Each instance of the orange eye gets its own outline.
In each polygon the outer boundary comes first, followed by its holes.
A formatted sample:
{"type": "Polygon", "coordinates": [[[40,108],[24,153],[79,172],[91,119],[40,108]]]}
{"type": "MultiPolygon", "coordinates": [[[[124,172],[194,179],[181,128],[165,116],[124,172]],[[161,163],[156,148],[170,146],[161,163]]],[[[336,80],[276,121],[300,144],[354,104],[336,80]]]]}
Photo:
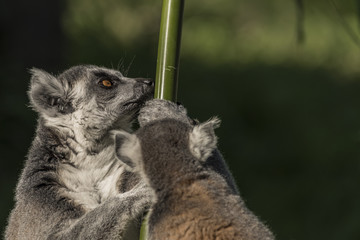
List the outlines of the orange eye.
{"type": "Polygon", "coordinates": [[[109,80],[102,80],[101,82],[103,86],[107,87],[111,87],[113,85],[111,81],[109,80]]]}

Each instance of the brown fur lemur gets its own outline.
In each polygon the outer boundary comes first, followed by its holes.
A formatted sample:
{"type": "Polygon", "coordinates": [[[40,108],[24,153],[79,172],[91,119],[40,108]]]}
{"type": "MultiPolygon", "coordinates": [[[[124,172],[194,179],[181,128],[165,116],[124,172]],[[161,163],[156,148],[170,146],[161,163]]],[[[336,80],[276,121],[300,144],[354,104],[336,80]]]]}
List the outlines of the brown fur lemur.
{"type": "Polygon", "coordinates": [[[126,164],[129,170],[138,173],[144,179],[153,191],[154,204],[151,208],[148,223],[148,240],[178,240],[182,239],[193,240],[270,240],[274,239],[273,235],[265,225],[246,207],[237,190],[233,180],[221,156],[216,148],[217,140],[213,129],[218,126],[219,122],[216,118],[202,124],[192,126],[186,116],[186,110],[173,104],[162,100],[151,100],[140,112],[139,120],[142,126],[134,135],[124,131],[116,133],[116,151],[118,158],[126,164]]]}

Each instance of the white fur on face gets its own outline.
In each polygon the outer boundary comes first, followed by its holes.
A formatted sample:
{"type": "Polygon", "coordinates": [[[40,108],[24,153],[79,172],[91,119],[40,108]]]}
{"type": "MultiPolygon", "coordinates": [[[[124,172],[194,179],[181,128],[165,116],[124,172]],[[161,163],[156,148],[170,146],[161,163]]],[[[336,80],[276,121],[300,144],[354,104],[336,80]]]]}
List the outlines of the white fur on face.
{"type": "Polygon", "coordinates": [[[78,102],[80,102],[79,99],[80,100],[85,96],[86,92],[85,93],[86,85],[86,80],[84,79],[82,80],[77,82],[72,89],[70,93],[71,98],[74,99],[78,100],[78,102]]]}
{"type": "Polygon", "coordinates": [[[110,137],[109,131],[115,129],[120,129],[128,131],[131,131],[131,128],[133,119],[132,115],[124,115],[119,118],[119,116],[107,110],[100,110],[96,101],[95,97],[88,101],[79,104],[77,110],[70,114],[62,115],[56,117],[52,117],[42,114],[42,116],[45,120],[45,125],[49,127],[53,127],[59,130],[60,133],[64,133],[69,137],[73,137],[82,147],[89,150],[94,148],[99,145],[96,140],[100,139],[107,133],[110,137]]]}

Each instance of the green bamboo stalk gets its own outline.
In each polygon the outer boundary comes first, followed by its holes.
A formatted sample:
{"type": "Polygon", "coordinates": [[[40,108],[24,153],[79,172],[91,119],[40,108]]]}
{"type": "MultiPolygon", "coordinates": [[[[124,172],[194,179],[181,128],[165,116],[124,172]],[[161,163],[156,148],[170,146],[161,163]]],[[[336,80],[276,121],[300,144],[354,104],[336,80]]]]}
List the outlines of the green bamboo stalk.
{"type": "Polygon", "coordinates": [[[181,41],[182,19],[185,0],[164,0],[163,3],[161,19],[159,39],[158,52],[157,65],[155,83],[155,98],[170,100],[175,102],[177,98],[177,88],[179,68],[180,45],[181,41]]]}
{"type": "Polygon", "coordinates": [[[148,218],[149,214],[147,214],[144,219],[141,226],[139,240],[145,240],[147,239],[148,225],[148,218]]]}
{"type": "MultiPolygon", "coordinates": [[[[177,98],[177,90],[179,67],[179,61],[181,40],[182,20],[185,0],[163,0],[158,49],[157,63],[155,83],[155,89],[154,98],[164,99],[176,102],[177,98]]],[[[148,216],[146,216],[142,224],[140,232],[140,240],[146,240],[148,216]]]]}

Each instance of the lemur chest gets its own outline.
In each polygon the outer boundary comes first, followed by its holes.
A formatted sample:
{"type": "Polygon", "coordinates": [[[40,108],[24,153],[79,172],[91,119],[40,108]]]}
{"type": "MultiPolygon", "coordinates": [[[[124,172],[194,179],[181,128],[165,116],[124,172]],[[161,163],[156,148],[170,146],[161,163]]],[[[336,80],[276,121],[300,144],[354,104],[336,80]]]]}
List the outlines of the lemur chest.
{"type": "Polygon", "coordinates": [[[60,183],[64,186],[60,191],[60,194],[64,197],[68,198],[70,202],[81,207],[86,210],[90,210],[95,208],[103,202],[112,197],[116,196],[119,192],[117,187],[120,176],[124,169],[120,161],[118,161],[114,155],[113,146],[95,155],[88,155],[80,153],[71,155],[70,163],[61,164],[58,171],[60,183]]]}

